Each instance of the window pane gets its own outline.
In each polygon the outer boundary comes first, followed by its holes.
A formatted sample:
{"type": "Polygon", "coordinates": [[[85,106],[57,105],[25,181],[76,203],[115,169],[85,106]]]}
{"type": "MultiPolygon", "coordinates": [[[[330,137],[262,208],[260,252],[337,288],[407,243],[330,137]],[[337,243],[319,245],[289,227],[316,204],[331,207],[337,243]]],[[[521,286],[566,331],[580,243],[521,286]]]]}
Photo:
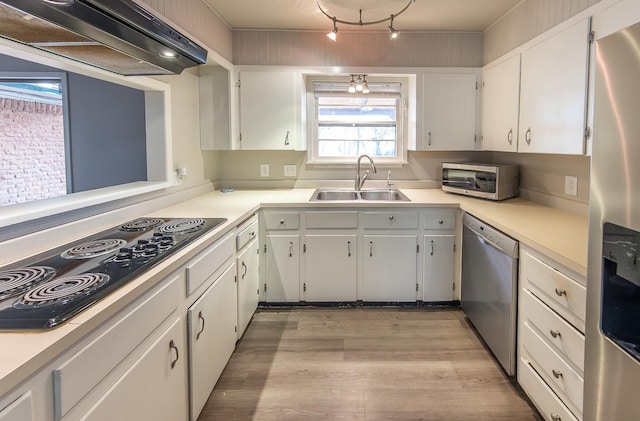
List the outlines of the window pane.
{"type": "Polygon", "coordinates": [[[396,122],[396,98],[380,98],[318,97],[318,120],[321,122],[325,121],[344,122],[351,121],[374,122],[396,122]]]}
{"type": "Polygon", "coordinates": [[[393,157],[397,156],[396,141],[326,141],[320,140],[318,143],[318,155],[321,157],[356,157],[362,154],[367,154],[373,157],[393,157]]]}
{"type": "Polygon", "coordinates": [[[362,126],[353,124],[355,125],[321,125],[318,129],[318,140],[390,140],[395,141],[397,137],[395,125],[373,126],[362,126]]]}

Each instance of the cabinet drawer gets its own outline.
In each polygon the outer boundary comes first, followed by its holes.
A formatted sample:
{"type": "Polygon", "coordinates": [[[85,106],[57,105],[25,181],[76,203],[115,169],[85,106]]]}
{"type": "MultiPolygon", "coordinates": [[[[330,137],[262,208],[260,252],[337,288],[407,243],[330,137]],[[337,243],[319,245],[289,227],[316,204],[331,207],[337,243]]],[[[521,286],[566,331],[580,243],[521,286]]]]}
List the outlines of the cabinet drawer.
{"type": "Polygon", "coordinates": [[[32,408],[32,396],[30,391],[21,396],[5,408],[0,411],[0,421],[30,421],[33,419],[32,408]]]}
{"type": "Polygon", "coordinates": [[[96,385],[156,329],[175,309],[177,305],[176,297],[180,296],[180,276],[176,276],[169,283],[162,287],[124,316],[106,331],[92,341],[59,367],[53,371],[55,418],[60,419],[70,410],[96,385]]]}
{"type": "Polygon", "coordinates": [[[518,367],[518,379],[520,384],[534,403],[542,415],[545,420],[560,421],[578,421],[577,419],[547,385],[538,375],[530,365],[525,360],[520,360],[518,367]]]}
{"type": "Polygon", "coordinates": [[[235,254],[235,246],[233,238],[233,234],[230,233],[225,237],[217,241],[211,246],[202,252],[189,263],[186,268],[187,297],[200,286],[213,274],[229,259],[235,254]]]}
{"type": "Polygon", "coordinates": [[[521,331],[523,348],[525,349],[525,356],[530,359],[530,363],[556,394],[561,397],[565,404],[577,413],[581,415],[583,406],[583,390],[584,382],[582,376],[572,369],[565,360],[564,360],[525,322],[521,331]]]}
{"type": "Polygon", "coordinates": [[[428,211],[424,215],[423,223],[424,225],[424,229],[431,230],[451,230],[455,229],[456,217],[456,212],[428,211]]]}
{"type": "Polygon", "coordinates": [[[244,246],[257,237],[258,233],[258,222],[257,217],[254,216],[238,227],[236,238],[236,249],[241,250],[244,246]]]}
{"type": "Polygon", "coordinates": [[[347,211],[330,211],[328,212],[309,212],[305,213],[305,227],[311,229],[342,229],[357,228],[358,224],[358,216],[357,212],[347,211]]]}
{"type": "Polygon", "coordinates": [[[584,333],[586,308],[586,288],[581,284],[533,256],[527,252],[522,253],[522,273],[529,288],[534,294],[582,332],[584,333]]]}
{"type": "Polygon", "coordinates": [[[298,212],[264,212],[265,225],[268,230],[295,230],[299,229],[300,222],[299,221],[300,217],[298,212]]]}
{"type": "Polygon", "coordinates": [[[411,212],[390,210],[386,212],[362,212],[362,218],[364,229],[417,229],[418,221],[418,217],[417,212],[411,212]]]}
{"type": "Polygon", "coordinates": [[[584,359],[585,339],[584,335],[574,328],[555,313],[527,290],[522,290],[523,297],[521,313],[526,320],[536,331],[540,335],[562,356],[572,361],[582,374],[584,370],[584,359]]]}

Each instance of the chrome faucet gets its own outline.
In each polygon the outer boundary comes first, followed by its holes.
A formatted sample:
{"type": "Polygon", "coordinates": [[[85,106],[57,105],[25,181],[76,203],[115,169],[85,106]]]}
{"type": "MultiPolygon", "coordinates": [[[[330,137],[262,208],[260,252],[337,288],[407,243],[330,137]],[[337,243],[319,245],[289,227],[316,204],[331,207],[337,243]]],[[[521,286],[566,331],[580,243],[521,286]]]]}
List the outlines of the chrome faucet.
{"type": "Polygon", "coordinates": [[[374,174],[377,172],[373,159],[369,156],[365,154],[359,156],[357,160],[357,164],[355,180],[355,190],[360,191],[366,180],[370,172],[368,169],[366,172],[363,176],[360,176],[361,160],[364,157],[368,158],[371,164],[371,168],[374,174]]]}

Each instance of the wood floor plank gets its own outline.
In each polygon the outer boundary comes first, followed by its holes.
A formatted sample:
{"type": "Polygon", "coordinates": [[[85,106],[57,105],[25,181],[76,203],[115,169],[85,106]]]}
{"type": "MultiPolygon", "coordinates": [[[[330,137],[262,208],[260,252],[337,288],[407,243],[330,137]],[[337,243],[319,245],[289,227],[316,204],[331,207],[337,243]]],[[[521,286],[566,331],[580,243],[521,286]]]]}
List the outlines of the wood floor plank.
{"type": "Polygon", "coordinates": [[[257,312],[230,360],[200,416],[198,421],[231,420],[419,420],[457,421],[474,420],[542,420],[517,387],[503,373],[469,326],[462,312],[458,309],[392,308],[319,308],[262,309],[257,312]]]}

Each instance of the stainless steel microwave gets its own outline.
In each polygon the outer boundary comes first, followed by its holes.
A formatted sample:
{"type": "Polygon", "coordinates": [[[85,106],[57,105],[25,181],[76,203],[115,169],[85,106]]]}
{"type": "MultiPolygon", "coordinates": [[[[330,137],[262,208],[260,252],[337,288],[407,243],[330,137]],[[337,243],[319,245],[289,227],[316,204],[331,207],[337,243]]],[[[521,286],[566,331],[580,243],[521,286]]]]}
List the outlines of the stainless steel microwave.
{"type": "Polygon", "coordinates": [[[449,192],[493,200],[502,200],[518,196],[519,184],[519,169],[517,165],[483,164],[463,163],[442,163],[442,190],[449,192]]]}

